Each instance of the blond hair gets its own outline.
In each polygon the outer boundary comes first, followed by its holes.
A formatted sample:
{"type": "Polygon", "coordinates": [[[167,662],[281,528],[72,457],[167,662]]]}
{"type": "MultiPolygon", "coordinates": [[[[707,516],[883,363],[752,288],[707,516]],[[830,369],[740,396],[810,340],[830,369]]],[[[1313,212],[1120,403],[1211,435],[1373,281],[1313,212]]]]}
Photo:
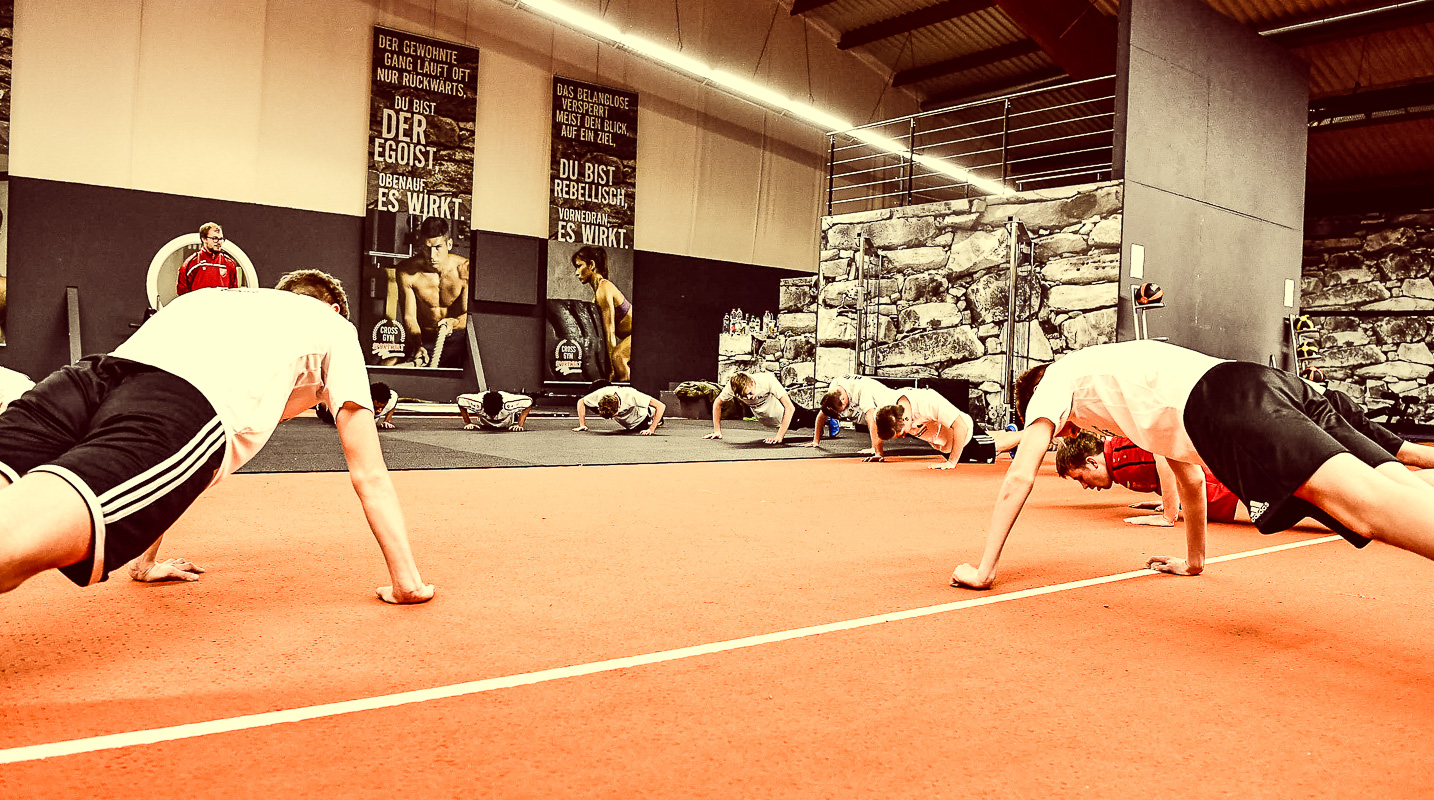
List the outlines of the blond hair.
{"type": "Polygon", "coordinates": [[[616,392],[605,394],[598,400],[597,407],[598,414],[604,418],[611,418],[617,414],[621,407],[621,400],[616,392]]]}

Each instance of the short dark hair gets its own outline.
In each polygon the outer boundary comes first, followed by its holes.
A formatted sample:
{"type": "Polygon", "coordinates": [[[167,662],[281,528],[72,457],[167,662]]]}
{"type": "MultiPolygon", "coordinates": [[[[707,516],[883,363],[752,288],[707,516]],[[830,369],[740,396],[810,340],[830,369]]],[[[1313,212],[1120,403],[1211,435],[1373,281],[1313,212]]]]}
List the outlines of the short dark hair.
{"type": "Polygon", "coordinates": [[[313,269],[305,269],[289,272],[282,276],[276,284],[276,289],[287,291],[316,298],[328,305],[338,304],[340,312],[346,319],[350,318],[349,303],[341,282],[336,278],[322,271],[313,269]]]}
{"type": "Polygon", "coordinates": [[[421,235],[424,240],[439,237],[449,238],[450,225],[448,220],[443,217],[427,217],[420,226],[420,231],[421,235]]]}
{"type": "Polygon", "coordinates": [[[604,248],[590,245],[585,245],[573,254],[572,261],[575,267],[578,260],[586,261],[602,278],[609,278],[609,273],[607,261],[607,254],[604,248]]]}
{"type": "Polygon", "coordinates": [[[484,413],[491,417],[496,417],[502,410],[504,403],[501,393],[496,390],[488,390],[482,394],[481,401],[481,406],[484,413]]]}
{"type": "Polygon", "coordinates": [[[1032,397],[1043,377],[1049,364],[1041,364],[1026,371],[1015,382],[1014,391],[1016,402],[1016,410],[1018,418],[1024,426],[1026,420],[1026,411],[1032,397]]]}
{"type": "Polygon", "coordinates": [[[1065,437],[1061,440],[1056,452],[1055,465],[1057,475],[1061,477],[1069,477],[1069,472],[1083,465],[1086,459],[1104,454],[1104,439],[1099,435],[1091,431],[1083,431],[1075,436],[1065,437]]]}
{"type": "Polygon", "coordinates": [[[371,395],[371,399],[375,406],[376,412],[390,401],[393,391],[390,386],[383,382],[375,382],[370,384],[371,395]]]}
{"type": "Polygon", "coordinates": [[[824,395],[820,406],[821,412],[830,418],[837,417],[846,409],[842,403],[839,389],[833,388],[824,395]]]}
{"type": "Polygon", "coordinates": [[[894,438],[905,420],[906,409],[898,403],[882,407],[876,414],[876,431],[878,438],[884,441],[894,438]]]}

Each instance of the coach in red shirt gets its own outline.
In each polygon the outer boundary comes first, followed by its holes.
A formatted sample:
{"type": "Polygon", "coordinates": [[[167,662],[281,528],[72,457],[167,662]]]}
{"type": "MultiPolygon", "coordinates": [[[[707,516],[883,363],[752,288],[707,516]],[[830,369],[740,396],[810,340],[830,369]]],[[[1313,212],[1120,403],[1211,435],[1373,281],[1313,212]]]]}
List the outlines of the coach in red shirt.
{"type": "Polygon", "coordinates": [[[222,250],[225,239],[222,228],[216,223],[209,222],[200,227],[201,249],[185,261],[179,272],[176,291],[177,296],[202,288],[236,288],[240,286],[239,267],[236,260],[222,250]]]}

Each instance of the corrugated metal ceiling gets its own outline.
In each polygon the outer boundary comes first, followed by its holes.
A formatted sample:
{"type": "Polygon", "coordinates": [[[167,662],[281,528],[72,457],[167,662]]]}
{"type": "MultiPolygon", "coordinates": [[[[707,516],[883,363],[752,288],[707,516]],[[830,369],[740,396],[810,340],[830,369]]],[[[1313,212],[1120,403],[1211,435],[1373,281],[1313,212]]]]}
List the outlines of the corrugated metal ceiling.
{"type": "MultiPolygon", "coordinates": [[[[1015,21],[1023,10],[1038,6],[1045,14],[1087,14],[1113,18],[1118,12],[1118,0],[1075,0],[1034,3],[1019,0],[792,0],[793,11],[814,18],[843,36],[857,32],[896,32],[853,47],[888,68],[893,78],[928,107],[938,107],[1067,77],[1056,54],[1036,49],[1042,34],[1015,21]],[[946,12],[943,19],[918,26],[898,24],[914,12],[946,12]],[[960,57],[959,69],[941,71],[941,64],[960,57]]],[[[1403,106],[1417,106],[1426,92],[1434,92],[1434,0],[1206,0],[1213,9],[1264,33],[1306,23],[1314,24],[1276,36],[1309,66],[1311,103],[1331,101],[1348,105],[1393,94],[1403,106]]],[[[1420,116],[1434,116],[1434,110],[1366,115],[1365,122],[1311,128],[1308,186],[1311,197],[1382,186],[1434,185],[1434,121],[1420,116]]]]}

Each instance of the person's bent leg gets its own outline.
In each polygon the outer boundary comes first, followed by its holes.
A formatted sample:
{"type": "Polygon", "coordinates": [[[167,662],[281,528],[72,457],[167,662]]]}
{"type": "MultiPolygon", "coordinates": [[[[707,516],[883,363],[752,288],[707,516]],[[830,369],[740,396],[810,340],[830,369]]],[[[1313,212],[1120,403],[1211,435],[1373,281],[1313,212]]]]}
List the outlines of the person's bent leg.
{"type": "Polygon", "coordinates": [[[1395,456],[1402,464],[1422,469],[1434,469],[1434,447],[1405,441],[1401,444],[1395,456]]]}
{"type": "Polygon", "coordinates": [[[1355,533],[1434,559],[1434,493],[1391,475],[1390,467],[1405,469],[1396,463],[1379,469],[1371,467],[1349,453],[1341,453],[1329,458],[1294,494],[1318,507],[1355,533]]]}
{"type": "Polygon", "coordinates": [[[46,570],[76,563],[86,558],[92,545],[90,510],[81,495],[64,479],[50,473],[31,473],[0,492],[0,593],[11,591],[29,578],[46,570]]]}

